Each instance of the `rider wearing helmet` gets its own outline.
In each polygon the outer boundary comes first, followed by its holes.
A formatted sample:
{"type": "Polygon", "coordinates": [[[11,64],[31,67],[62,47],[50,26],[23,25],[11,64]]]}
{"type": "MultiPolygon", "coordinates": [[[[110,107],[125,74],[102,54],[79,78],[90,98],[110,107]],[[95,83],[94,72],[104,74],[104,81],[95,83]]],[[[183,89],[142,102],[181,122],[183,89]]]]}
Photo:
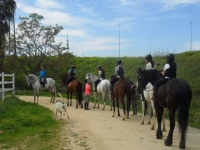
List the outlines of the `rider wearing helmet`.
{"type": "Polygon", "coordinates": [[[75,65],[72,65],[71,69],[69,69],[68,73],[69,77],[67,81],[66,82],[67,86],[66,90],[68,90],[68,85],[72,80],[76,79],[76,69],[75,71],[76,67],[75,65]]]}
{"type": "Polygon", "coordinates": [[[177,66],[175,62],[174,61],[175,59],[174,54],[170,53],[166,56],[166,59],[167,63],[165,64],[164,69],[161,73],[161,74],[165,77],[155,82],[154,87],[154,99],[156,99],[157,91],[159,87],[159,86],[164,84],[169,80],[173,78],[176,78],[176,74],[177,66]]]}
{"type": "MultiPolygon", "coordinates": [[[[153,60],[153,58],[151,54],[147,54],[145,57],[146,63],[146,70],[156,69],[156,66],[153,60]]],[[[141,100],[144,101],[145,100],[144,93],[142,93],[141,96],[141,100]]],[[[146,86],[146,87],[150,87],[153,85],[149,82],[146,86]]],[[[153,100],[153,96],[151,99],[153,100]]]]}
{"type": "Polygon", "coordinates": [[[146,62],[147,62],[146,66],[146,70],[155,69],[156,67],[151,54],[149,54],[145,56],[146,62]]]}
{"type": "Polygon", "coordinates": [[[125,74],[124,67],[120,64],[122,64],[122,61],[119,59],[116,61],[117,65],[115,68],[115,77],[117,78],[112,79],[110,83],[110,87],[111,95],[113,94],[113,87],[116,82],[121,78],[124,78],[124,72],[125,74]]]}
{"type": "Polygon", "coordinates": [[[104,79],[105,79],[105,70],[101,67],[103,66],[98,65],[100,66],[97,67],[99,71],[98,72],[98,78],[94,83],[94,88],[95,86],[94,91],[95,93],[97,90],[97,86],[100,81],[104,79]]]}

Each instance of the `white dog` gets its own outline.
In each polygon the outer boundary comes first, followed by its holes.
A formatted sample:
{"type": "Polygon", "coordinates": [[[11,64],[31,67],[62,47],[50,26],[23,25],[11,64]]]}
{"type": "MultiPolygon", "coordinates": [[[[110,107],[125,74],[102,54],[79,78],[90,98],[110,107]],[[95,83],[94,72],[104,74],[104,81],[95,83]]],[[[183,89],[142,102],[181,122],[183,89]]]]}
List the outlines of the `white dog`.
{"type": "MultiPolygon", "coordinates": [[[[66,113],[69,120],[69,116],[67,112],[67,106],[64,102],[62,95],[59,93],[58,93],[61,97],[63,101],[63,103],[61,100],[57,100],[56,103],[56,116],[54,117],[58,117],[57,116],[58,111],[60,114],[60,121],[62,118],[62,113],[66,112],[66,113]]],[[[64,115],[64,114],[63,113],[63,115],[64,115]]]]}

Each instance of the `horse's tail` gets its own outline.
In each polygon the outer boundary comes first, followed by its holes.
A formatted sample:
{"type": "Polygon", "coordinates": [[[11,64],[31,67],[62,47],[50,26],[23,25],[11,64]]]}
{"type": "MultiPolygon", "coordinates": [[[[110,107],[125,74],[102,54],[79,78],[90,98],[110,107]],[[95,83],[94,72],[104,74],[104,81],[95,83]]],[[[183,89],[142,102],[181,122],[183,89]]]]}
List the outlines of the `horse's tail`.
{"type": "Polygon", "coordinates": [[[126,92],[127,98],[127,111],[130,111],[131,99],[131,84],[129,83],[127,83],[127,94],[126,92]]]}
{"type": "Polygon", "coordinates": [[[186,84],[183,85],[185,86],[180,87],[180,101],[178,111],[178,116],[179,128],[179,132],[183,133],[184,135],[186,130],[187,130],[188,124],[189,112],[190,104],[192,97],[192,91],[190,86],[187,82],[186,84]]]}
{"type": "Polygon", "coordinates": [[[80,106],[82,103],[83,96],[82,95],[82,83],[80,82],[79,81],[77,90],[78,98],[78,102],[80,106]]]}

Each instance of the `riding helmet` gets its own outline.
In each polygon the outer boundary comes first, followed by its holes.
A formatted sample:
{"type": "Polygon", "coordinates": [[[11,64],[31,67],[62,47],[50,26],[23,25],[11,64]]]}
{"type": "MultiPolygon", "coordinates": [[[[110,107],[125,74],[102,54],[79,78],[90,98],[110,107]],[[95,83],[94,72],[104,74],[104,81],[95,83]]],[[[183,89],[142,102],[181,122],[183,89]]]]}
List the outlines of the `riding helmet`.
{"type": "Polygon", "coordinates": [[[117,64],[120,65],[121,65],[122,61],[119,59],[118,61],[117,59],[117,64]]]}
{"type": "Polygon", "coordinates": [[[77,67],[74,65],[72,65],[72,68],[75,69],[77,67]]]}
{"type": "Polygon", "coordinates": [[[171,53],[169,53],[166,58],[167,60],[167,62],[173,62],[175,58],[173,54],[171,53]]]}
{"type": "Polygon", "coordinates": [[[102,69],[102,68],[99,64],[98,69],[102,69]]]}
{"type": "Polygon", "coordinates": [[[146,60],[151,61],[152,61],[152,55],[151,54],[147,54],[145,57],[146,60]]]}

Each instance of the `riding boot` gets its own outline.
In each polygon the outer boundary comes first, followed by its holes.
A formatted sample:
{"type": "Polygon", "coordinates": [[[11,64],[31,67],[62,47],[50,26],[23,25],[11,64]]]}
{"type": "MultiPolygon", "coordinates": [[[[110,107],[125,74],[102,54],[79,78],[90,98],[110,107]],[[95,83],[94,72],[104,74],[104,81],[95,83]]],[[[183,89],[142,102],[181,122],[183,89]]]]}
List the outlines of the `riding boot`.
{"type": "Polygon", "coordinates": [[[84,109],[87,110],[87,102],[84,102],[84,109]]]}
{"type": "Polygon", "coordinates": [[[86,107],[87,105],[87,109],[85,110],[90,110],[89,107],[89,103],[88,101],[86,107]]]}
{"type": "Polygon", "coordinates": [[[98,84],[94,83],[94,92],[97,92],[97,85],[98,84]]]}
{"type": "Polygon", "coordinates": [[[108,94],[113,95],[113,87],[111,83],[110,86],[110,93],[108,94]]]}

